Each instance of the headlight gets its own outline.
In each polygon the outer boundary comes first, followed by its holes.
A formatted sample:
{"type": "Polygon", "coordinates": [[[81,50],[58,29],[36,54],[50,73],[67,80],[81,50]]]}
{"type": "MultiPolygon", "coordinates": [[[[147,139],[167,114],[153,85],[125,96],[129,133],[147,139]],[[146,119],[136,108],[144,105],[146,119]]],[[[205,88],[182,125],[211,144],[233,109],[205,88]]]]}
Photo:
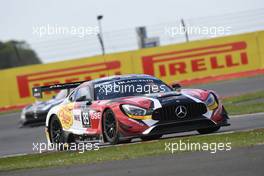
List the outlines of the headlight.
{"type": "Polygon", "coordinates": [[[21,112],[21,114],[25,114],[27,109],[28,108],[24,107],[21,112]]]}
{"type": "Polygon", "coordinates": [[[21,118],[22,122],[24,122],[26,118],[25,115],[26,111],[25,108],[24,108],[21,113],[20,120],[21,118]]]}
{"type": "Polygon", "coordinates": [[[124,110],[127,115],[138,116],[142,116],[146,115],[146,111],[147,113],[146,109],[141,108],[136,106],[130,105],[122,105],[123,110],[124,110]]]}
{"type": "Polygon", "coordinates": [[[206,101],[205,102],[209,110],[213,110],[217,108],[218,106],[218,104],[216,100],[214,95],[211,93],[210,93],[206,101]]]}

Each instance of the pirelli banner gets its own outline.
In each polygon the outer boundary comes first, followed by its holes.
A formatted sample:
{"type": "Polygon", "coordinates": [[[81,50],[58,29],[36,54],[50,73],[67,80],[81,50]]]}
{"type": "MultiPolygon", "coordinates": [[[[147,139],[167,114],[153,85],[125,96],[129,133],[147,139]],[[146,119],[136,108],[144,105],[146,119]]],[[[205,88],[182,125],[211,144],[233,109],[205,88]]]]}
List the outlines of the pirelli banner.
{"type": "MultiPolygon", "coordinates": [[[[34,101],[30,89],[34,86],[48,85],[56,83],[74,82],[84,80],[89,80],[110,75],[118,74],[143,73],[156,76],[168,83],[176,81],[189,80],[211,76],[227,75],[231,74],[257,70],[264,68],[264,32],[256,32],[245,34],[218,38],[207,40],[198,41],[181,44],[171,45],[120,53],[72,60],[61,62],[23,67],[1,71],[1,77],[0,96],[1,98],[0,107],[22,104],[26,104],[34,101]]],[[[47,92],[45,97],[49,98],[54,94],[51,92],[47,92]]]]}

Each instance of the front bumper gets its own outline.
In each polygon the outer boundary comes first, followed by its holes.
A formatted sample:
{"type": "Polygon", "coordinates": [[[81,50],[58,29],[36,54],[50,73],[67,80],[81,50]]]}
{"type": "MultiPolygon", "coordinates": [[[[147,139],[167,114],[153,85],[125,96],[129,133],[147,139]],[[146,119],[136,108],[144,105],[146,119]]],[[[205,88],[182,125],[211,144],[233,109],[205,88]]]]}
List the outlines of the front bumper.
{"type": "Polygon", "coordinates": [[[163,121],[159,121],[156,123],[150,126],[145,125],[144,128],[137,128],[137,131],[133,129],[139,126],[143,127],[142,126],[137,124],[132,125],[131,123],[120,123],[119,122],[123,138],[124,137],[138,137],[142,136],[151,135],[162,134],[162,135],[174,133],[193,131],[201,129],[211,128],[225,126],[229,126],[228,120],[229,118],[225,110],[221,114],[217,114],[218,119],[216,122],[214,119],[205,117],[206,116],[198,116],[188,119],[180,120],[182,119],[163,121]]]}
{"type": "Polygon", "coordinates": [[[180,118],[175,115],[175,109],[178,105],[173,104],[168,106],[164,106],[155,110],[152,115],[152,117],[149,121],[147,120],[141,120],[131,119],[123,113],[118,114],[119,127],[119,131],[122,137],[137,137],[149,135],[164,134],[168,134],[182,132],[192,131],[201,129],[212,128],[220,126],[229,126],[228,120],[229,118],[227,113],[222,104],[220,102],[218,108],[213,111],[209,112],[205,105],[202,103],[194,103],[192,104],[187,104],[188,111],[185,118],[180,118]]]}
{"type": "Polygon", "coordinates": [[[29,111],[31,112],[27,112],[21,115],[22,116],[24,117],[22,118],[21,119],[21,123],[24,125],[36,123],[36,124],[39,123],[44,124],[46,120],[46,117],[48,112],[46,111],[35,111],[37,112],[29,111]]]}
{"type": "Polygon", "coordinates": [[[180,122],[171,122],[159,124],[153,126],[143,132],[143,135],[147,135],[166,134],[175,133],[192,131],[201,129],[212,128],[218,126],[229,126],[230,124],[225,120],[220,123],[216,124],[211,120],[206,118],[199,118],[201,119],[189,120],[188,120],[180,122]]]}

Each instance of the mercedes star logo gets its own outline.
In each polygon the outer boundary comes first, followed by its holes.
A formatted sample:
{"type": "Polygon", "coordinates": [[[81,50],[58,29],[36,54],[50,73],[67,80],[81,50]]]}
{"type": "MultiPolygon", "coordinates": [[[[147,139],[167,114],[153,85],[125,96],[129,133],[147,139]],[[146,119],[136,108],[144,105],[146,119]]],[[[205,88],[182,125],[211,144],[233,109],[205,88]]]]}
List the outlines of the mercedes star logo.
{"type": "Polygon", "coordinates": [[[185,106],[180,106],[182,105],[178,106],[175,110],[175,113],[177,117],[182,118],[186,117],[187,113],[187,110],[185,106]]]}

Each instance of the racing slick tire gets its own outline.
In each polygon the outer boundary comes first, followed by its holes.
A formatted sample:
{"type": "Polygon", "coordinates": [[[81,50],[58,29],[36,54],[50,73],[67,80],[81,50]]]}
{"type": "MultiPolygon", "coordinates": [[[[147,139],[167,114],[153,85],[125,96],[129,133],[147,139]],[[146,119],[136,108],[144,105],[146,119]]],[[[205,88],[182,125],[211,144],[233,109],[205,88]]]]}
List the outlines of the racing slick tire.
{"type": "Polygon", "coordinates": [[[49,124],[49,130],[50,140],[54,147],[55,148],[58,150],[65,150],[68,148],[66,148],[67,146],[65,145],[68,145],[66,136],[61,124],[60,121],[57,116],[55,116],[55,115],[51,117],[49,124]]]}
{"type": "Polygon", "coordinates": [[[108,141],[111,145],[118,144],[120,142],[118,129],[118,125],[117,120],[115,116],[115,115],[112,110],[108,109],[107,109],[104,114],[103,117],[103,134],[107,142],[108,141]]]}
{"type": "Polygon", "coordinates": [[[202,129],[196,130],[201,134],[207,134],[215,132],[219,130],[220,128],[221,127],[218,126],[214,127],[202,129]]]}
{"type": "Polygon", "coordinates": [[[149,135],[151,136],[147,136],[141,137],[142,141],[155,140],[159,139],[163,136],[161,135],[149,135]]]}

